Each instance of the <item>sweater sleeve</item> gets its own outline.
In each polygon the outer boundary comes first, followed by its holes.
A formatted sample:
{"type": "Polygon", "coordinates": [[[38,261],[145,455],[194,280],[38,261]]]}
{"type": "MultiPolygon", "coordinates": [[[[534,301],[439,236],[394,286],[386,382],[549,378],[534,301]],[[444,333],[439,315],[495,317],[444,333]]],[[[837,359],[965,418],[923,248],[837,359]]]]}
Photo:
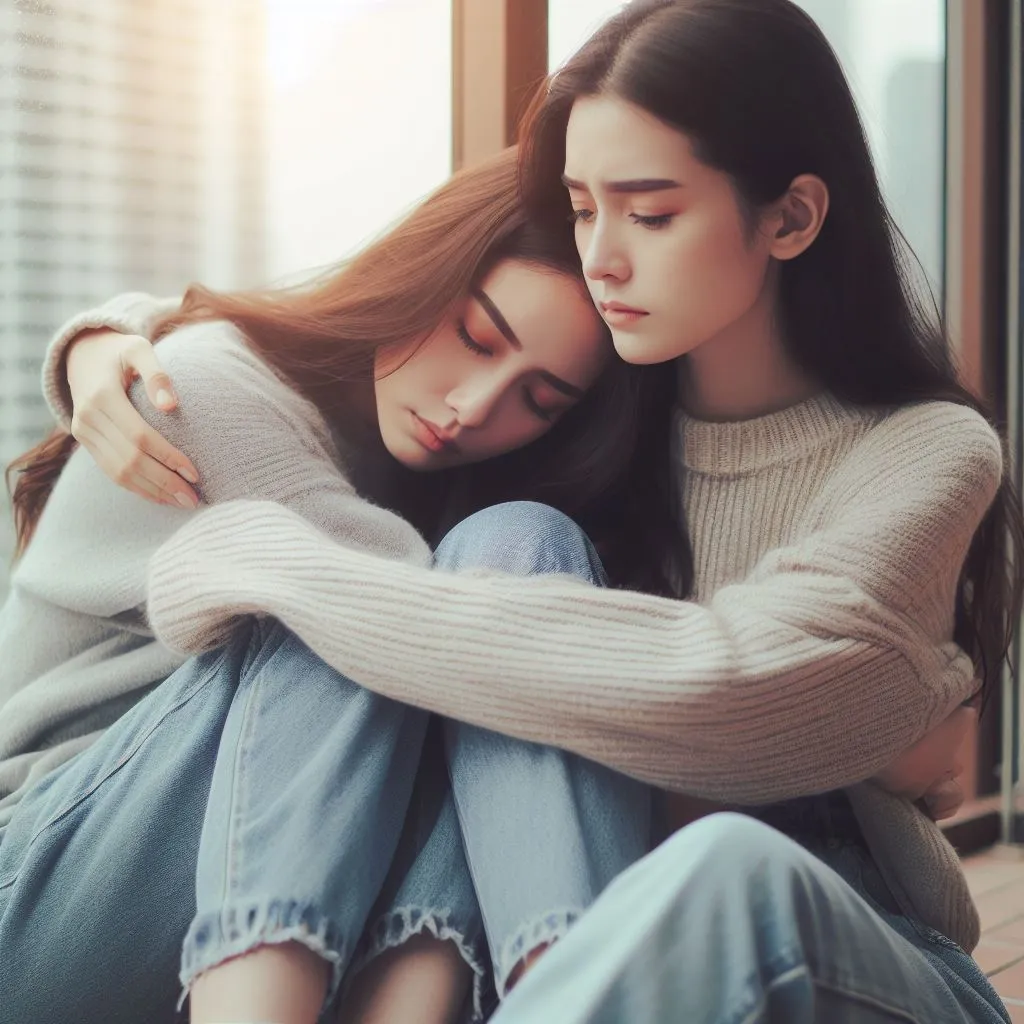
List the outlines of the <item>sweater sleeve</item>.
{"type": "Polygon", "coordinates": [[[74,316],[58,329],[46,349],[42,369],[42,383],[43,395],[58,424],[69,431],[73,409],[66,374],[66,357],[68,348],[78,335],[87,330],[105,328],[128,334],[137,334],[150,339],[152,327],[160,317],[175,310],[180,305],[181,297],[159,298],[138,292],[120,294],[98,307],[74,316]]]}
{"type": "Polygon", "coordinates": [[[156,410],[147,402],[141,382],[135,382],[129,394],[141,415],[173,444],[189,455],[199,471],[203,502],[209,506],[240,499],[268,499],[292,511],[335,542],[387,559],[401,559],[429,566],[432,556],[429,547],[409,522],[359,496],[339,466],[339,457],[327,426],[314,405],[301,397],[250,349],[234,326],[223,323],[200,324],[176,331],[159,343],[162,362],[174,381],[179,400],[178,408],[169,414],[156,410]]]}
{"type": "Polygon", "coordinates": [[[940,721],[975,689],[972,661],[950,641],[956,583],[969,543],[1001,480],[1001,449],[987,423],[968,410],[945,405],[946,418],[895,415],[869,433],[857,458],[831,483],[817,524],[798,541],[768,553],[746,580],[722,588],[705,604],[588,587],[557,577],[473,576],[384,563],[366,554],[342,550],[287,510],[254,503],[231,504],[202,515],[159,551],[151,566],[151,620],[166,643],[182,649],[201,649],[232,615],[257,609],[276,615],[337,669],[388,697],[521,738],[565,748],[653,783],[718,800],[755,804],[844,786],[868,778],[940,721]]]}
{"type": "MultiPolygon", "coordinates": [[[[234,326],[224,323],[203,323],[176,330],[160,342],[162,363],[174,379],[179,399],[178,409],[168,414],[152,408],[138,382],[129,393],[140,414],[174,444],[189,454],[199,472],[203,506],[244,500],[280,505],[334,544],[374,554],[384,564],[402,560],[426,566],[433,560],[430,548],[409,522],[357,495],[343,471],[326,425],[316,408],[301,397],[250,350],[234,326]]],[[[22,586],[56,604],[98,616],[113,617],[146,607],[148,562],[161,543],[201,512],[156,505],[108,481],[84,451],[77,451],[53,491],[17,577],[22,586]]]]}

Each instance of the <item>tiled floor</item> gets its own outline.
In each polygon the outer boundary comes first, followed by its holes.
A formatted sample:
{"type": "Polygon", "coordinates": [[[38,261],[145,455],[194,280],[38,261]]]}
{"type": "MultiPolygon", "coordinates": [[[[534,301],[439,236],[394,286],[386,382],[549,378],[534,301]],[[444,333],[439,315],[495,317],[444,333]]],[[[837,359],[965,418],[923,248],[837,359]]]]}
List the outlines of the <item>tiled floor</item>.
{"type": "Polygon", "coordinates": [[[980,943],[973,955],[989,976],[1004,1001],[1015,1024],[1024,1024],[1024,849],[998,846],[965,861],[966,873],[980,913],[983,932],[980,943]]]}

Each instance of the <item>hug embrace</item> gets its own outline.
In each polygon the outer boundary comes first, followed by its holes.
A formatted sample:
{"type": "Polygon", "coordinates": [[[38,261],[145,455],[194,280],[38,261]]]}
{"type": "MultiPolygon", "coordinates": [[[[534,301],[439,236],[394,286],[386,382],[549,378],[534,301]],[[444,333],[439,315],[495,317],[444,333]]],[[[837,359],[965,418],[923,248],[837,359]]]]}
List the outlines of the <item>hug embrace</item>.
{"type": "Polygon", "coordinates": [[[1024,527],[996,428],[959,378],[943,331],[906,272],[912,262],[884,204],[850,90],[821,30],[789,0],[632,0],[541,87],[523,121],[518,147],[461,172],[356,258],[302,287],[231,294],[193,285],[181,299],[128,293],[70,320],[50,343],[42,382],[59,427],[11,467],[19,553],[0,629],[0,1024],[75,1020],[80,1024],[457,1022],[490,1018],[501,1024],[1000,1022],[1008,1015],[971,955],[980,925],[956,855],[935,822],[959,806],[957,750],[1005,656],[1021,604],[1024,527]]]}

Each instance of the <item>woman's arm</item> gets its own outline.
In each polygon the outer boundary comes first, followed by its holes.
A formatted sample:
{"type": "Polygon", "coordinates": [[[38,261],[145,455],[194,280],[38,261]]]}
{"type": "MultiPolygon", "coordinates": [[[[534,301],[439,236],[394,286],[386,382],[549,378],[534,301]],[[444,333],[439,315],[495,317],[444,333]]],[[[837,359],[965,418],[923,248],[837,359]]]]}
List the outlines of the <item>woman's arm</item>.
{"type": "MultiPolygon", "coordinates": [[[[344,475],[326,425],[315,408],[290,388],[248,348],[238,331],[227,323],[204,323],[177,330],[160,343],[162,360],[176,381],[179,409],[167,414],[151,408],[137,381],[130,395],[141,415],[174,444],[190,452],[201,477],[203,501],[209,505],[247,498],[276,503],[310,523],[335,542],[391,559],[429,565],[432,552],[414,528],[401,518],[360,498],[344,475]]],[[[150,504],[107,480],[84,451],[73,455],[53,490],[17,576],[21,584],[41,594],[56,586],[53,600],[100,617],[113,617],[146,604],[146,566],[156,547],[195,513],[150,504]]]]}
{"type": "Polygon", "coordinates": [[[152,407],[166,413],[173,412],[179,404],[171,381],[158,360],[152,345],[144,337],[94,329],[78,336],[66,350],[67,379],[72,401],[71,433],[110,480],[145,499],[173,507],[196,508],[199,494],[188,484],[199,484],[198,473],[192,462],[146,422],[127,396],[132,383],[138,378],[152,407]]]}
{"type": "Polygon", "coordinates": [[[128,293],[75,317],[60,328],[49,345],[43,364],[43,392],[57,420],[77,439],[111,480],[146,499],[174,507],[196,507],[197,493],[188,485],[199,483],[195,467],[186,456],[171,445],[140,416],[125,394],[135,378],[140,378],[152,407],[168,412],[178,407],[173,385],[149,343],[152,329],[160,317],[178,308],[179,298],[160,299],[141,293],[128,293]]]}
{"type": "Polygon", "coordinates": [[[43,394],[57,422],[69,432],[74,410],[67,377],[67,360],[69,351],[84,334],[99,331],[111,331],[126,335],[136,335],[150,340],[153,325],[163,316],[177,309],[182,301],[180,297],[160,298],[138,292],[120,294],[99,306],[72,317],[59,328],[47,346],[42,369],[42,386],[43,394]]]}
{"type": "Polygon", "coordinates": [[[523,738],[572,750],[657,784],[714,799],[754,804],[844,786],[873,776],[946,718],[975,689],[973,664],[948,638],[957,581],[967,547],[1000,482],[1001,456],[998,440],[981,418],[959,407],[942,405],[876,428],[860,473],[849,470],[834,498],[835,512],[810,536],[767,555],[747,580],[721,589],[706,605],[588,587],[556,578],[473,577],[392,564],[332,546],[321,534],[280,508],[241,502],[201,515],[158,553],[152,565],[150,613],[155,627],[170,646],[199,650],[235,613],[261,610],[280,618],[329,662],[367,687],[392,698],[523,738]],[[885,461],[870,445],[898,454],[885,461]]]}

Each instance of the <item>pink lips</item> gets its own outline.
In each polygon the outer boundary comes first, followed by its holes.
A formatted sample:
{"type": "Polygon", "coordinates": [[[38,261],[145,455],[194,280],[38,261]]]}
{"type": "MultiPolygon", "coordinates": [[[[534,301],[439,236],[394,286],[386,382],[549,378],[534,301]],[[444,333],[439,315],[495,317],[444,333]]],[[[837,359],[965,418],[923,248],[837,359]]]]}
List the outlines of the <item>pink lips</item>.
{"type": "Polygon", "coordinates": [[[412,415],[414,431],[417,439],[425,447],[434,452],[440,452],[446,449],[456,450],[457,446],[452,436],[441,428],[413,413],[412,415]]]}
{"type": "Polygon", "coordinates": [[[617,302],[603,302],[599,305],[606,322],[613,326],[621,326],[634,323],[648,315],[646,311],[617,302]]]}

